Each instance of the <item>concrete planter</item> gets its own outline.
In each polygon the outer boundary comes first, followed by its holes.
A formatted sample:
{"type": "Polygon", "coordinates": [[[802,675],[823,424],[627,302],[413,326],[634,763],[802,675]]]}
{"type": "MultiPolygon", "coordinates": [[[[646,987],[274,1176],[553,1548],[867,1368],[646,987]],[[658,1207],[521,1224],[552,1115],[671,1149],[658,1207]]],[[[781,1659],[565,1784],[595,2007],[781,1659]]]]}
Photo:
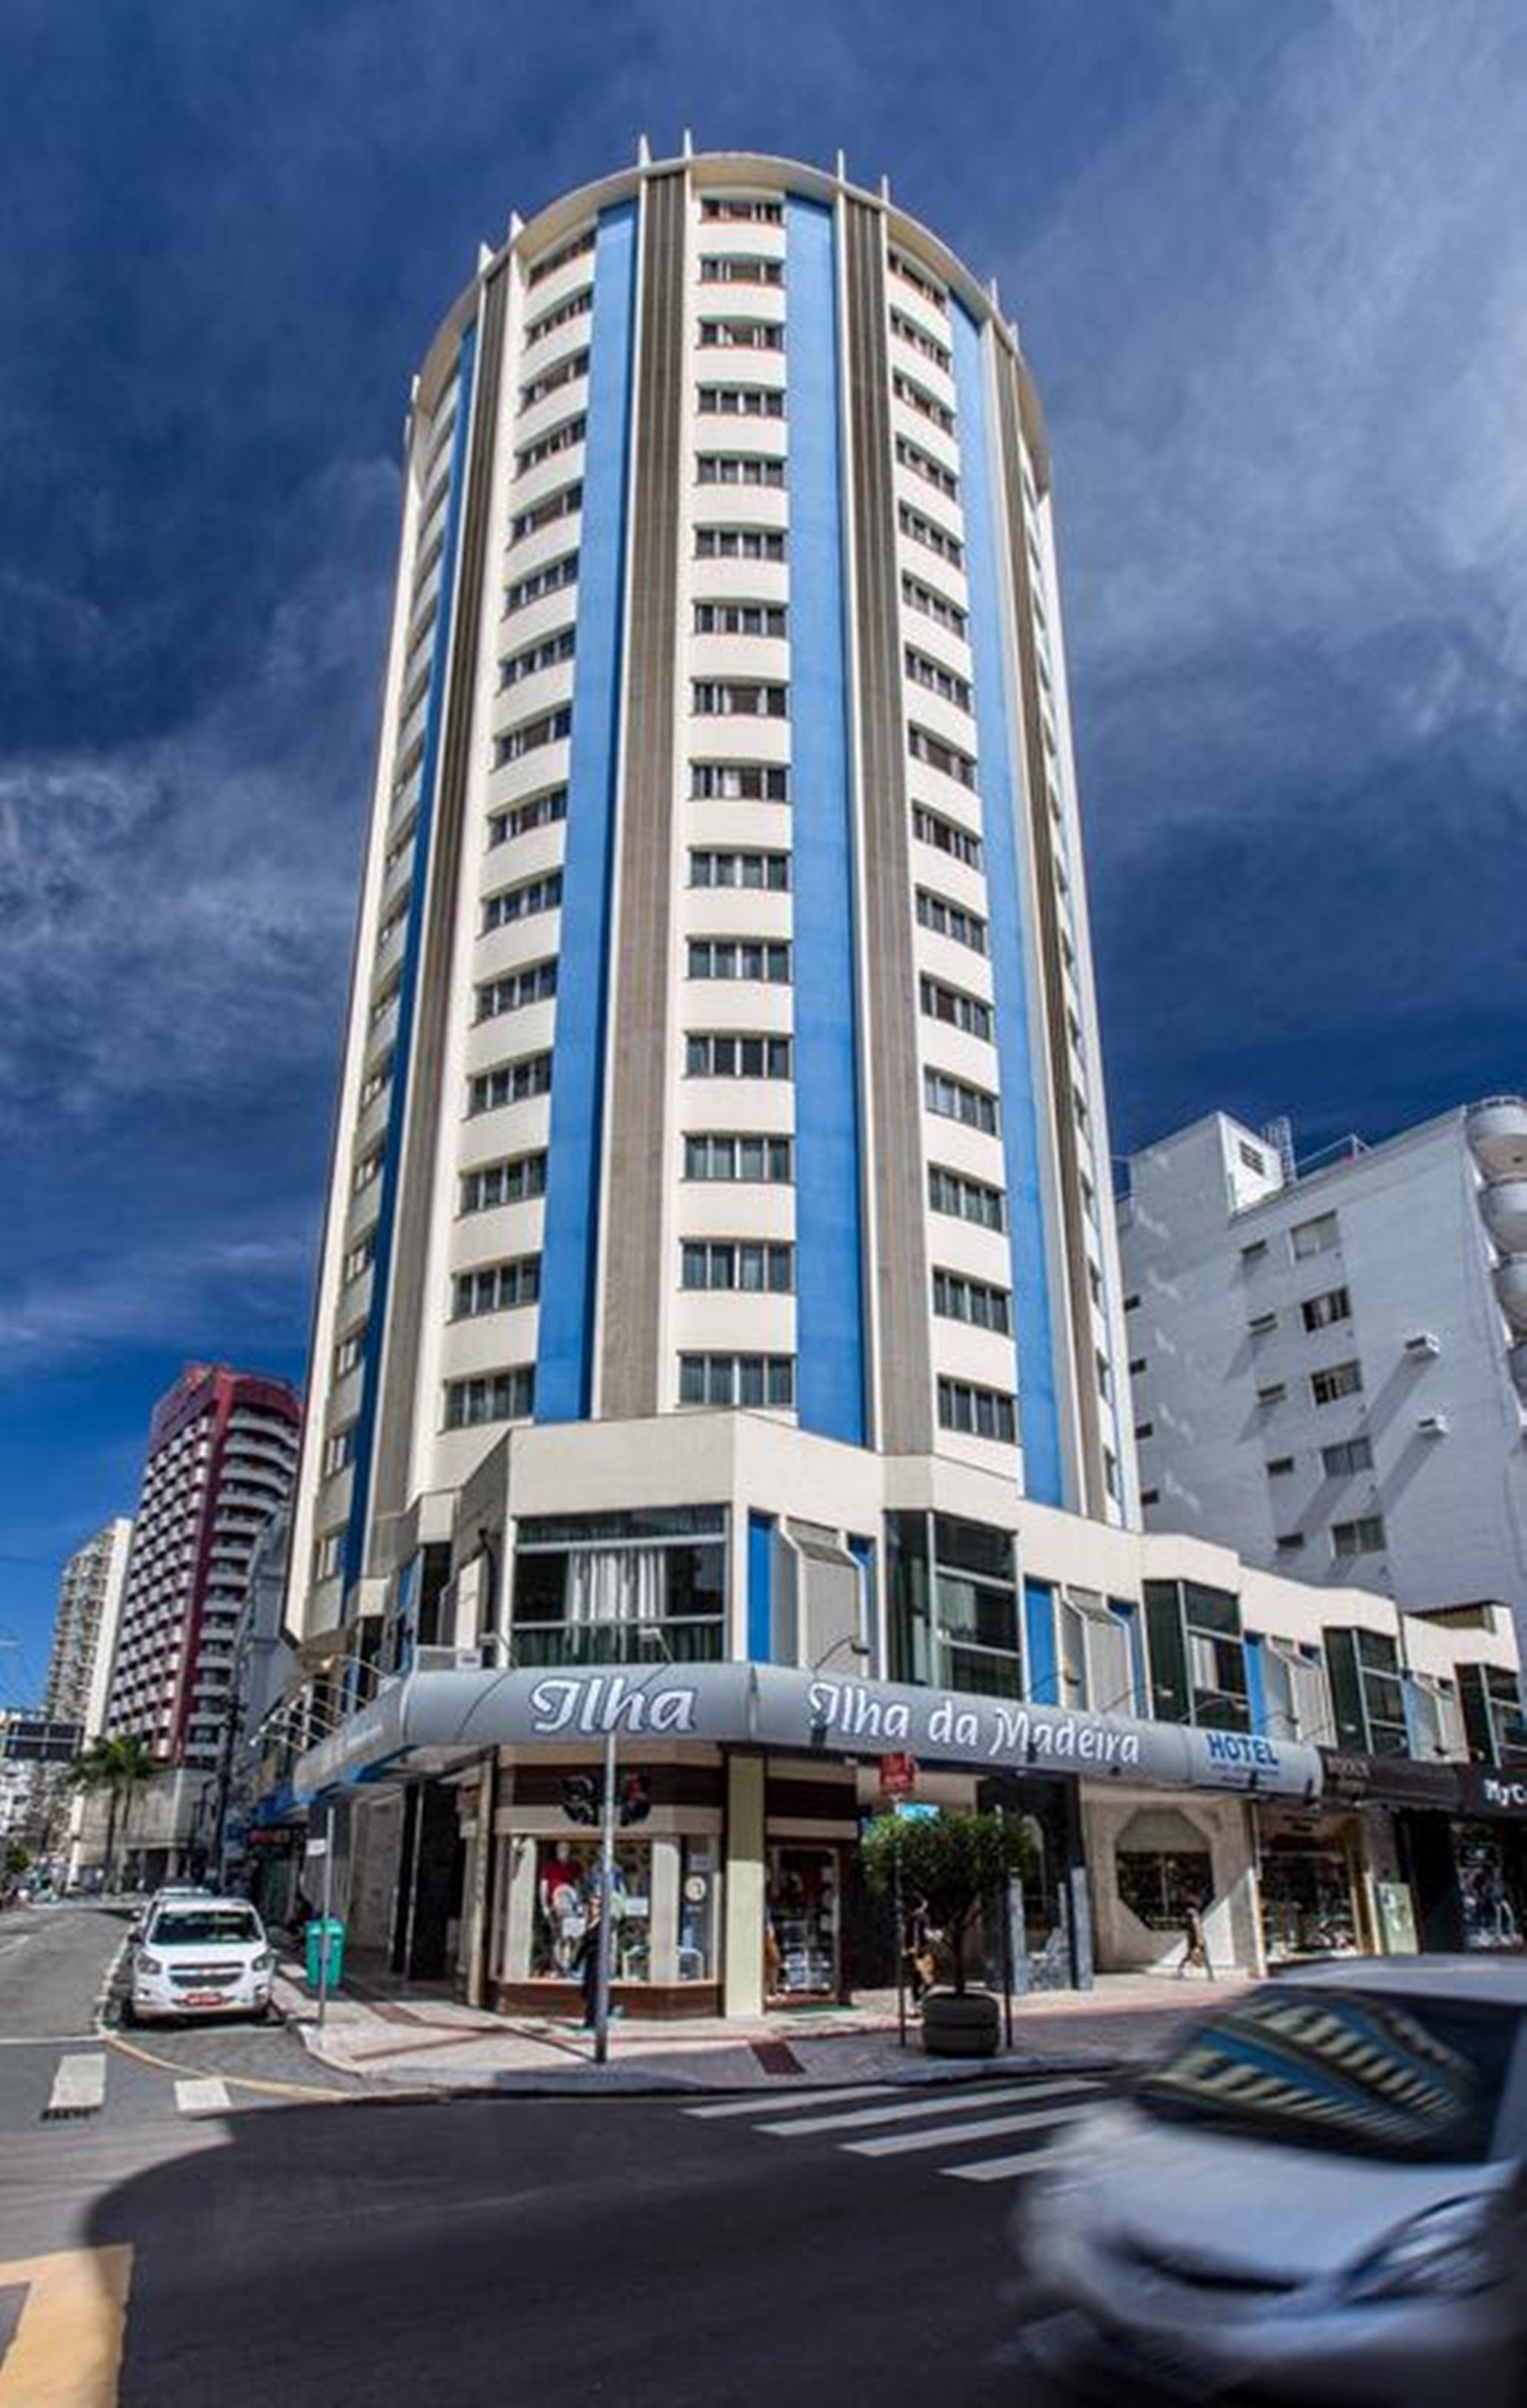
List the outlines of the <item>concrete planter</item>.
{"type": "Polygon", "coordinates": [[[928,1992],[923,2001],[922,2015],[925,2053],[939,2057],[989,2057],[997,2053],[1001,2032],[999,2002],[994,1994],[980,1989],[961,1994],[940,1989],[928,1992]]]}

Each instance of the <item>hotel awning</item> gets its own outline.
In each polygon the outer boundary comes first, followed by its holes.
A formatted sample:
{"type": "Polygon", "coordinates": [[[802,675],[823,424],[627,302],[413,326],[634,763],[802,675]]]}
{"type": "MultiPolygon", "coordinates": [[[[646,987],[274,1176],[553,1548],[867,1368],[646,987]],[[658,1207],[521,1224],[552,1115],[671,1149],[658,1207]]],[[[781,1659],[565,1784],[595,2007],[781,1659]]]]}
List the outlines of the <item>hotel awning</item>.
{"type": "Polygon", "coordinates": [[[1320,1756],[1313,1748],[1241,1734],[993,1699],[960,1692],[839,1677],[761,1664],[731,1663],[586,1670],[430,1670],[401,1676],[297,1763],[294,1787],[304,1801],[352,1783],[400,1782],[431,1776],[498,1744],[597,1744],[613,1728],[623,1745],[688,1740],[849,1759],[908,1752],[924,1764],[1000,1772],[1116,1779],[1168,1789],[1212,1789],[1314,1799],[1323,1784],[1320,1756]]]}

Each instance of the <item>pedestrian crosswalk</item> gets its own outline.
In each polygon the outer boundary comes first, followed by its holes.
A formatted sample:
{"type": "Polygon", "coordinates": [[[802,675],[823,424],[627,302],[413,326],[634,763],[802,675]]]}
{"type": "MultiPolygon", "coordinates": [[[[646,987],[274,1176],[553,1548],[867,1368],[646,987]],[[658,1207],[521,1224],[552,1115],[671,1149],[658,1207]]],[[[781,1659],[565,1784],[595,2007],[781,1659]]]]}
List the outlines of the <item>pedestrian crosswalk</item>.
{"type": "Polygon", "coordinates": [[[148,2068],[107,2050],[64,2048],[50,2065],[39,2066],[40,2118],[46,2123],[112,2120],[111,2108],[125,2112],[134,2122],[166,2114],[199,2118],[228,2114],[246,2101],[235,2101],[228,2081],[209,2074],[164,2079],[170,2068],[148,2068]]]}
{"type": "Polygon", "coordinates": [[[1105,2085],[1096,2077],[1075,2077],[927,2085],[910,2092],[907,2086],[887,2084],[794,2092],[786,2099],[758,2096],[685,2108],[680,2112],[695,2121],[750,2119],[751,2129],[771,2141],[822,2142],[846,2155],[872,2160],[906,2157],[951,2179],[980,2184],[1016,2182],[1034,2172],[1053,2134],[1088,2114],[1105,2094],[1105,2085]]]}

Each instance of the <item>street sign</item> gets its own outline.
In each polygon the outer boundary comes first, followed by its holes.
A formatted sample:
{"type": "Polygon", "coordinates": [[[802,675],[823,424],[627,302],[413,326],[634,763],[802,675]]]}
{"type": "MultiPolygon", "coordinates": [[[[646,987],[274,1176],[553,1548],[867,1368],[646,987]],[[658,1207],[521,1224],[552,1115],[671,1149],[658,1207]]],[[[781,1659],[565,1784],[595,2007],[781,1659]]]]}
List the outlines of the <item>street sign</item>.
{"type": "Polygon", "coordinates": [[[898,1818],[908,1821],[931,1821],[939,1819],[942,1809],[936,1804],[899,1800],[893,1810],[898,1818]]]}
{"type": "Polygon", "coordinates": [[[915,1757],[906,1753],[884,1754],[879,1760],[879,1789],[882,1801],[888,1802],[909,1796],[915,1787],[918,1770],[915,1757]]]}
{"type": "Polygon", "coordinates": [[[326,1834],[309,1838],[305,1847],[305,1856],[309,1859],[322,1858],[329,1854],[329,1841],[326,1834]]]}

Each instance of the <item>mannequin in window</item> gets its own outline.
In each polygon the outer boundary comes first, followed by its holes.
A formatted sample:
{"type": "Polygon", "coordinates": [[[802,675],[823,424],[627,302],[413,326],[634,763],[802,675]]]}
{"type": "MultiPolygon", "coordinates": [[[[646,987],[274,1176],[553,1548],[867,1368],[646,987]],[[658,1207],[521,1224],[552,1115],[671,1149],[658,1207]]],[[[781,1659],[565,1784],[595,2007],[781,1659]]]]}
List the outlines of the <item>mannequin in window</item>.
{"type": "Polygon", "coordinates": [[[567,1976],[573,1971],[584,1928],[584,1911],[579,1867],[567,1840],[558,1840],[550,1858],[543,1858],[539,1889],[539,1901],[549,1935],[553,1965],[556,1972],[567,1976]]]}

